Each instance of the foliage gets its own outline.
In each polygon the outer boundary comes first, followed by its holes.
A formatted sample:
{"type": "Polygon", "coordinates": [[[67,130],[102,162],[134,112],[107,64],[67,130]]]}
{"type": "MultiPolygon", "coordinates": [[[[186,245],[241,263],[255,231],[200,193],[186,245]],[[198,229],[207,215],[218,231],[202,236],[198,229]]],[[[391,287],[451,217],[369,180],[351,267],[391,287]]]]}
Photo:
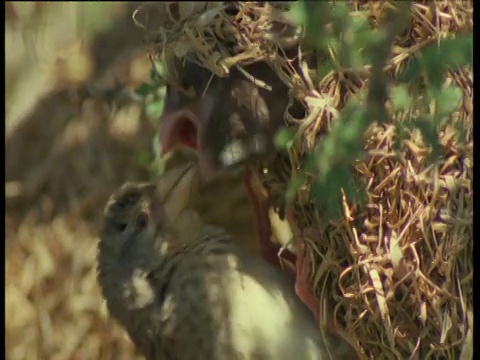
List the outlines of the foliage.
{"type": "MultiPolygon", "coordinates": [[[[398,131],[400,135],[409,133],[415,128],[419,129],[432,150],[430,159],[433,164],[438,160],[440,153],[438,129],[461,104],[462,91],[454,85],[443,87],[446,72],[473,64],[473,50],[472,33],[447,38],[422,49],[397,77],[388,77],[382,69],[387,65],[395,39],[404,31],[410,16],[410,2],[396,2],[383,28],[374,28],[369,25],[367,14],[359,11],[350,11],[347,3],[302,1],[296,3],[291,12],[292,18],[305,29],[308,44],[326,56],[316,70],[320,81],[322,76],[332,71],[350,78],[362,78],[368,65],[372,69],[368,75],[369,85],[365,102],[359,101],[358,97],[351,97],[331,130],[319,143],[306,162],[306,170],[313,173],[316,178],[312,188],[327,219],[336,218],[341,210],[340,199],[343,190],[349,199],[355,202],[363,199],[363,188],[353,180],[352,166],[363,154],[362,143],[365,132],[371,124],[384,122],[392,114],[387,114],[385,103],[390,100],[393,112],[402,111],[418,115],[400,123],[398,131]],[[420,87],[412,86],[420,82],[425,84],[420,87]]],[[[299,185],[302,181],[293,181],[290,186],[299,185]]],[[[296,192],[290,189],[289,194],[296,192]]]]}

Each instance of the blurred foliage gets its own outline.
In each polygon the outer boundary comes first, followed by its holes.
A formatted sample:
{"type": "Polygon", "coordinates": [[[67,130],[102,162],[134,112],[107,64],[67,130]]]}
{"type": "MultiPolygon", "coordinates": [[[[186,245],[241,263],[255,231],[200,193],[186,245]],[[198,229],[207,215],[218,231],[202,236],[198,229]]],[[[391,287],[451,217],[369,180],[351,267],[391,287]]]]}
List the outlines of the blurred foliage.
{"type": "Polygon", "coordinates": [[[139,86],[135,91],[136,95],[142,98],[145,105],[146,114],[149,118],[154,119],[158,118],[161,114],[163,112],[165,95],[165,68],[162,62],[151,59],[152,65],[150,73],[150,81],[139,86]]]}
{"type": "MultiPolygon", "coordinates": [[[[341,111],[330,132],[323,138],[314,151],[307,159],[304,169],[315,177],[311,188],[327,220],[341,215],[340,197],[342,193],[350,200],[361,204],[364,197],[364,188],[354,180],[352,164],[363,156],[362,142],[366,129],[375,122],[381,123],[387,119],[385,104],[389,99],[394,111],[409,110],[410,114],[420,114],[414,119],[409,119],[400,123],[398,142],[414,128],[419,129],[426,143],[431,145],[432,150],[430,158],[431,163],[435,163],[441,156],[437,129],[451,113],[461,107],[462,91],[453,85],[443,88],[442,84],[447,71],[473,65],[473,39],[471,33],[444,40],[424,48],[396,79],[389,79],[383,70],[389,58],[395,37],[401,34],[408,22],[410,14],[410,1],[395,2],[396,9],[392,10],[384,28],[374,29],[369,26],[367,15],[361,12],[352,12],[344,2],[298,1],[292,8],[291,15],[296,22],[305,28],[307,43],[326,57],[317,66],[318,80],[331,71],[361,77],[366,65],[371,65],[368,88],[365,101],[360,101],[362,96],[352,96],[341,111]],[[424,83],[425,87],[411,86],[420,82],[424,83]]],[[[305,178],[292,180],[287,196],[293,196],[305,178]]],[[[283,133],[278,139],[284,145],[291,139],[283,133]]]]}
{"type": "MultiPolygon", "coordinates": [[[[149,81],[140,85],[135,91],[135,95],[140,98],[144,105],[145,115],[150,119],[155,121],[159,118],[163,111],[164,107],[166,92],[166,69],[162,61],[156,60],[150,57],[151,64],[152,64],[149,81]]],[[[153,181],[164,171],[167,159],[162,156],[160,151],[161,147],[158,134],[155,133],[152,140],[152,154],[139,154],[137,159],[138,163],[148,167],[150,171],[152,180],[153,181]]]]}

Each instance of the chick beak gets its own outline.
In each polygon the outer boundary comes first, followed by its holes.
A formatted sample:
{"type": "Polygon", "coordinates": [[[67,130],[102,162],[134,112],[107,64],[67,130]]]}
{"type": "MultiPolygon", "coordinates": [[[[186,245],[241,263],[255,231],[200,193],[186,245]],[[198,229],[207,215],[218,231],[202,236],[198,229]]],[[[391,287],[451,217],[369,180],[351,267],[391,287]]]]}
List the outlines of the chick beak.
{"type": "Polygon", "coordinates": [[[160,119],[159,132],[161,147],[162,145],[161,152],[163,155],[179,146],[185,146],[195,151],[200,151],[200,137],[203,126],[202,125],[202,120],[191,110],[187,108],[171,113],[165,114],[160,119]]]}
{"type": "Polygon", "coordinates": [[[165,215],[171,219],[176,219],[191,203],[193,197],[198,191],[201,179],[200,178],[199,166],[193,162],[185,165],[176,167],[166,172],[161,178],[157,185],[157,195],[161,200],[165,213],[165,215]]]}
{"type": "Polygon", "coordinates": [[[194,151],[198,157],[199,161],[201,175],[205,180],[209,180],[214,177],[217,171],[217,166],[215,166],[215,162],[204,141],[206,128],[213,110],[213,100],[209,95],[191,102],[188,106],[173,112],[165,112],[161,117],[159,123],[159,136],[161,147],[161,154],[164,155],[178,147],[184,146],[194,151]]]}

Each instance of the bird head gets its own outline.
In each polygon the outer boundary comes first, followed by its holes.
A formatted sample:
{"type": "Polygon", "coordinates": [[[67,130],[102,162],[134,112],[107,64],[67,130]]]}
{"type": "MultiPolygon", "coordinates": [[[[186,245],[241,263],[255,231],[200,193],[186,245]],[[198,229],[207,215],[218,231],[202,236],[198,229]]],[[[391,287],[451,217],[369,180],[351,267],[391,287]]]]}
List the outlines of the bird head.
{"type": "Polygon", "coordinates": [[[288,89],[267,64],[260,62],[241,68],[232,68],[228,76],[224,78],[216,76],[195,62],[178,60],[171,65],[171,71],[176,79],[175,84],[167,85],[166,97],[164,111],[159,120],[159,133],[162,154],[179,147],[186,147],[194,151],[198,157],[201,173],[204,179],[209,180],[217,175],[222,169],[243,164],[251,160],[271,153],[273,149],[273,136],[275,131],[284,124],[284,114],[289,103],[288,89]]]}
{"type": "Polygon", "coordinates": [[[103,226],[98,247],[98,281],[111,314],[128,328],[132,323],[132,319],[138,320],[137,315],[133,315],[127,310],[140,310],[153,303],[158,295],[149,278],[152,271],[162,265],[189,240],[188,233],[194,231],[192,227],[201,225],[195,213],[189,210],[190,201],[198,183],[198,166],[193,163],[169,170],[161,176],[157,184],[125,184],[112,195],[105,209],[103,226]]]}
{"type": "MultiPolygon", "coordinates": [[[[200,177],[197,164],[189,163],[170,169],[161,176],[156,184],[140,184],[126,183],[112,195],[106,206],[104,213],[104,221],[101,236],[102,241],[116,254],[134,257],[143,248],[138,244],[150,245],[162,238],[171,234],[178,234],[189,230],[194,225],[199,226],[195,213],[189,209],[194,194],[198,189],[200,177]]],[[[145,252],[154,250],[149,246],[145,246],[145,252]]]]}

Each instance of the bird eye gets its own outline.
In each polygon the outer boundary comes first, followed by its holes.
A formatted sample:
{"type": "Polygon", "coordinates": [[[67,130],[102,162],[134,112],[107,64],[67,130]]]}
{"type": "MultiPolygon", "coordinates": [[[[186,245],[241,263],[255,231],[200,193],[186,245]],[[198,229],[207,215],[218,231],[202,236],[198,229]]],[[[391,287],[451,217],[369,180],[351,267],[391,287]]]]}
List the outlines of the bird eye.
{"type": "Polygon", "coordinates": [[[136,227],[141,230],[145,228],[148,224],[149,218],[147,213],[143,211],[139,213],[136,219],[136,227]]]}
{"type": "Polygon", "coordinates": [[[120,232],[124,232],[127,226],[127,224],[125,223],[115,223],[117,222],[113,223],[114,228],[118,231],[120,232]]]}
{"type": "Polygon", "coordinates": [[[187,99],[191,100],[193,98],[197,95],[195,88],[191,83],[186,80],[185,80],[180,83],[180,95],[183,99],[187,99]]]}

